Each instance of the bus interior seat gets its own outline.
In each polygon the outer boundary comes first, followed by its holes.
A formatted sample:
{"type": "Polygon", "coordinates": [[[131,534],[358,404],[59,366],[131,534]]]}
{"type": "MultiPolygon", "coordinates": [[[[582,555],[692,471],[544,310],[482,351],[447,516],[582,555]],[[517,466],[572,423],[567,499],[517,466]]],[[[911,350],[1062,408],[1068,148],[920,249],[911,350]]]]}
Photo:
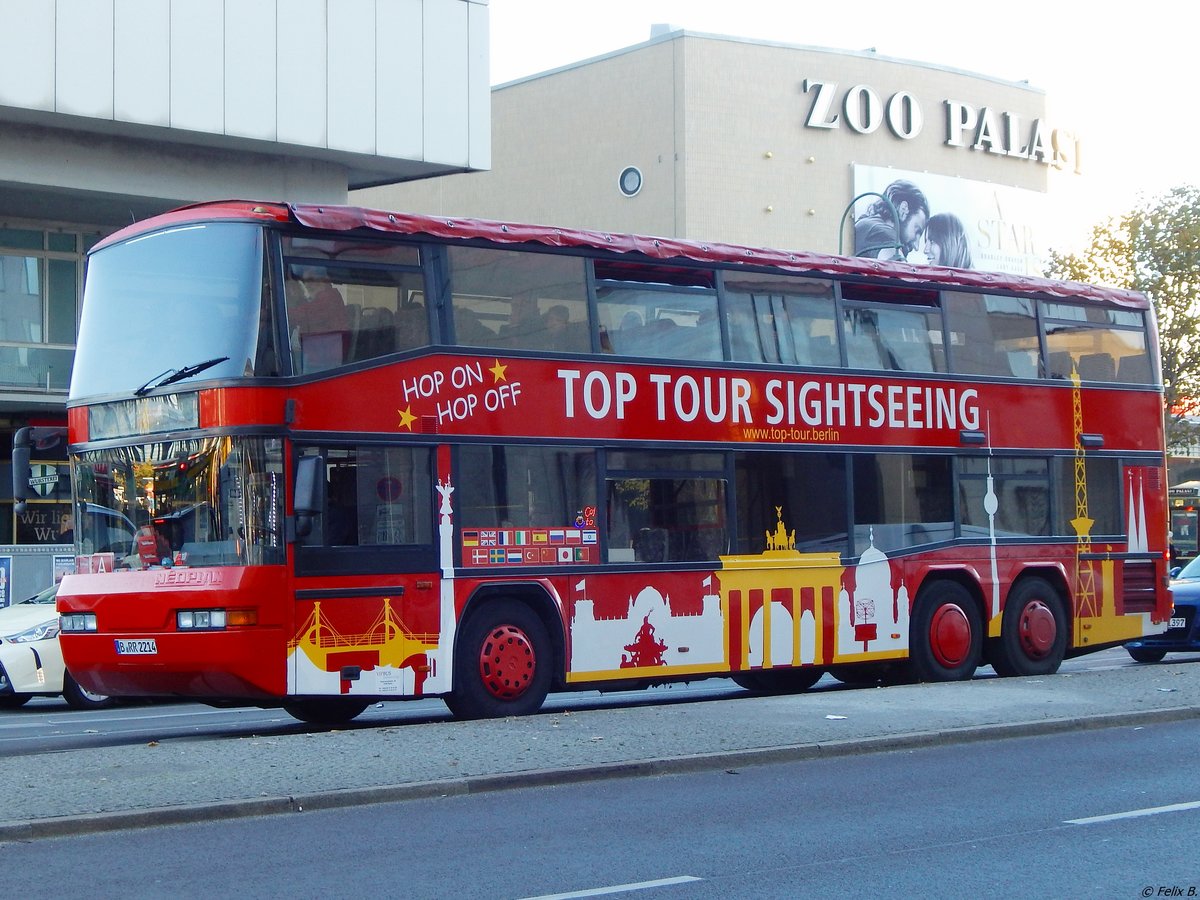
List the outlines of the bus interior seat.
{"type": "Polygon", "coordinates": [[[427,314],[424,306],[417,303],[405,303],[397,311],[394,317],[394,349],[403,351],[425,346],[429,344],[429,327],[427,314]]]}
{"type": "Polygon", "coordinates": [[[383,307],[369,307],[362,310],[360,315],[355,339],[354,354],[355,359],[370,359],[391,353],[395,348],[395,334],[394,315],[390,309],[383,307]]]}
{"type": "Polygon", "coordinates": [[[1037,352],[1030,350],[1014,350],[1007,353],[1010,371],[1016,377],[1033,379],[1037,377],[1037,352]]]}
{"type": "Polygon", "coordinates": [[[640,529],[634,542],[634,547],[637,561],[644,562],[662,562],[667,560],[667,552],[669,537],[667,529],[663,528],[647,528],[640,529]]]}
{"type": "Polygon", "coordinates": [[[1151,383],[1151,373],[1149,359],[1146,355],[1133,354],[1120,357],[1118,363],[1117,380],[1124,383],[1147,384],[1151,383]]]}
{"type": "Polygon", "coordinates": [[[1070,353],[1066,351],[1056,351],[1048,354],[1047,361],[1047,378],[1068,379],[1073,368],[1073,359],[1070,353]]]}
{"type": "Polygon", "coordinates": [[[817,335],[809,338],[808,344],[811,356],[806,362],[811,365],[835,366],[839,364],[836,346],[832,338],[827,335],[817,335]]]}
{"type": "Polygon", "coordinates": [[[1111,382],[1116,380],[1116,366],[1112,356],[1107,353],[1082,354],[1077,365],[1081,380],[1096,382],[1111,382]]]}

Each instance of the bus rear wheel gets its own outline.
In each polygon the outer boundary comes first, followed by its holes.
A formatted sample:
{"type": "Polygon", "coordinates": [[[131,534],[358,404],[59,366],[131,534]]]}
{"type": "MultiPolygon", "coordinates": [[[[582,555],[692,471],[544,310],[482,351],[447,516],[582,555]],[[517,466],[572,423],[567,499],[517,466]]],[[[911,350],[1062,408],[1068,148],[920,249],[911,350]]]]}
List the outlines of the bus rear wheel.
{"type": "Polygon", "coordinates": [[[1056,672],[1064,659],[1068,637],[1068,624],[1063,601],[1057,590],[1041,577],[1027,577],[1018,581],[1008,595],[1002,617],[1000,637],[991,643],[990,661],[997,674],[1004,676],[1048,675],[1056,672]]]}
{"type": "Polygon", "coordinates": [[[969,591],[956,581],[938,580],[926,584],[917,595],[910,624],[910,659],[913,673],[918,681],[933,682],[967,680],[973,676],[981,660],[983,641],[982,617],[977,604],[969,591]]]}
{"type": "Polygon", "coordinates": [[[809,666],[801,667],[737,672],[731,675],[732,680],[744,689],[756,692],[770,694],[782,694],[799,693],[807,690],[817,683],[825,672],[821,668],[809,666]]]}
{"type": "Polygon", "coordinates": [[[300,721],[311,724],[333,726],[344,724],[352,720],[365,711],[369,702],[336,698],[321,698],[294,701],[283,704],[283,709],[290,715],[300,721]]]}
{"type": "Polygon", "coordinates": [[[461,629],[455,653],[453,690],[443,699],[455,717],[467,719],[504,717],[529,714],[540,708],[548,693],[551,681],[551,656],[549,635],[537,614],[526,604],[508,600],[489,603],[469,616],[461,629]]]}

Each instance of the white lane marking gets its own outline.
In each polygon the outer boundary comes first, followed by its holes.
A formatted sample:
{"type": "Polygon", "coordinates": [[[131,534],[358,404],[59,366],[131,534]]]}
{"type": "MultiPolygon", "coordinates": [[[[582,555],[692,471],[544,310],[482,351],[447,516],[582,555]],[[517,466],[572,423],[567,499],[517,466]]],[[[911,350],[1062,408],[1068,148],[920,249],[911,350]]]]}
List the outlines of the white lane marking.
{"type": "Polygon", "coordinates": [[[690,876],[678,876],[676,877],[590,889],[573,892],[552,894],[526,898],[523,900],[571,900],[571,898],[582,898],[675,885],[704,880],[698,877],[690,876]]]}
{"type": "Polygon", "coordinates": [[[1066,820],[1066,824],[1086,825],[1118,820],[1155,815],[1163,813],[1181,811],[1200,808],[1200,801],[1188,802],[1111,814],[1070,820],[1066,820]]]}

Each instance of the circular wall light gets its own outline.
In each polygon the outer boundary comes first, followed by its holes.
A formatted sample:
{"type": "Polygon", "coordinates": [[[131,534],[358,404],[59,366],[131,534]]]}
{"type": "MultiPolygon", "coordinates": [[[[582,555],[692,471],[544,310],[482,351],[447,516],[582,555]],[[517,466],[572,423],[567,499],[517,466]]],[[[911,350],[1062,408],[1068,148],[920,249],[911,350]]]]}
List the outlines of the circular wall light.
{"type": "Polygon", "coordinates": [[[636,196],[640,192],[643,182],[643,177],[641,172],[636,166],[628,166],[621,171],[618,181],[618,185],[621,193],[628,197],[636,196]]]}

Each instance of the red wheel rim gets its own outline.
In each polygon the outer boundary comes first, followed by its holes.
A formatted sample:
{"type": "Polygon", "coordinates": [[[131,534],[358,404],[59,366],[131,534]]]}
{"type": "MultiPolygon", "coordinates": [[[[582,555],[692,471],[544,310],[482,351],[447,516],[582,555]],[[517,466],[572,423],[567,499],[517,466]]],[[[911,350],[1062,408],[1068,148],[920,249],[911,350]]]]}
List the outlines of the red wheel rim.
{"type": "Polygon", "coordinates": [[[1057,635],[1057,625],[1052,610],[1040,600],[1032,600],[1021,611],[1018,627],[1019,642],[1024,653],[1030,658],[1039,659],[1046,657],[1054,647],[1057,635]]]}
{"type": "Polygon", "coordinates": [[[931,649],[938,663],[948,668],[958,667],[966,661],[970,650],[972,637],[970,621],[965,612],[957,605],[948,604],[940,607],[934,612],[929,631],[931,649]]]}
{"type": "Polygon", "coordinates": [[[500,700],[512,700],[523,694],[533,680],[536,667],[536,660],[533,646],[528,637],[520,628],[512,625],[502,625],[493,629],[484,641],[480,652],[479,667],[482,684],[490,695],[500,700]]]}

